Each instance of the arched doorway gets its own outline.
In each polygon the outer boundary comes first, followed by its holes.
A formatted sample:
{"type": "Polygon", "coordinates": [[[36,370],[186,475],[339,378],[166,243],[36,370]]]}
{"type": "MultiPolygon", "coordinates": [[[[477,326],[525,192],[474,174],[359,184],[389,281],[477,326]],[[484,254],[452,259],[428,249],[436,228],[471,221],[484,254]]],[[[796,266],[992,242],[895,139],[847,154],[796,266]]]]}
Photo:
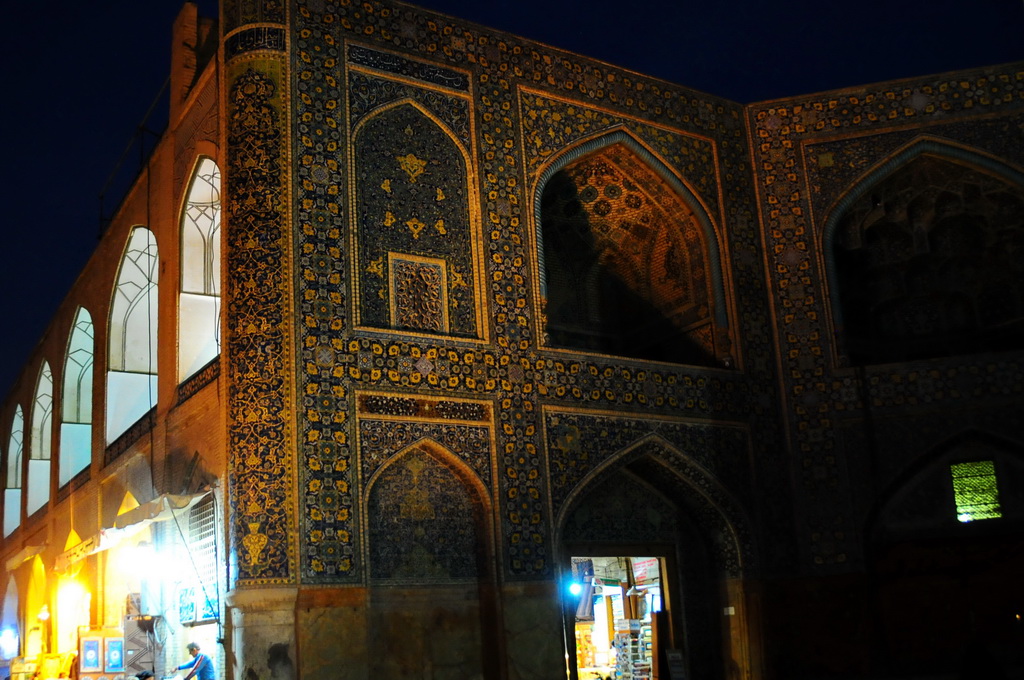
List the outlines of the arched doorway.
{"type": "Polygon", "coordinates": [[[600,677],[661,678],[714,678],[759,677],[759,669],[750,654],[750,622],[747,617],[744,566],[751,551],[738,507],[712,478],[695,466],[686,464],[686,457],[654,438],[613,459],[582,482],[559,512],[558,560],[562,569],[563,615],[569,678],[579,679],[600,677]]]}
{"type": "Polygon", "coordinates": [[[867,521],[865,531],[870,590],[870,628],[876,632],[872,652],[874,671],[888,674],[966,672],[972,677],[1017,677],[1024,669],[1021,616],[1024,612],[1024,588],[1019,577],[1024,566],[1024,546],[1019,539],[1024,521],[1024,503],[1018,490],[1024,482],[1024,452],[1019,445],[985,432],[967,431],[923,453],[887,487],[867,521]]]}
{"type": "Polygon", "coordinates": [[[0,614],[0,671],[5,677],[9,676],[9,663],[20,653],[21,631],[19,615],[19,594],[15,578],[12,573],[8,578],[8,582],[3,602],[2,614],[0,614]]]}

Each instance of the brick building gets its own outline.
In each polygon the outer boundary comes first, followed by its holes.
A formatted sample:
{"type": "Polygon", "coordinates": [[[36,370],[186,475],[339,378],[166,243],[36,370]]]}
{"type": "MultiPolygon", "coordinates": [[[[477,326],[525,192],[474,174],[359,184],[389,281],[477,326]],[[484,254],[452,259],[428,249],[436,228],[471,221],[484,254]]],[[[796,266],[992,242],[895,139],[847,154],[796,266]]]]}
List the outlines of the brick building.
{"type": "Polygon", "coordinates": [[[17,674],[40,662],[55,673],[75,651],[82,678],[172,668],[190,638],[214,657],[224,677],[459,678],[679,678],[954,677],[963,658],[1021,672],[1022,350],[1024,335],[1024,65],[1016,64],[742,105],[400,3],[223,2],[219,21],[201,19],[189,3],[178,18],[172,50],[170,124],[0,412],[6,595],[0,621],[0,654],[17,674]]]}

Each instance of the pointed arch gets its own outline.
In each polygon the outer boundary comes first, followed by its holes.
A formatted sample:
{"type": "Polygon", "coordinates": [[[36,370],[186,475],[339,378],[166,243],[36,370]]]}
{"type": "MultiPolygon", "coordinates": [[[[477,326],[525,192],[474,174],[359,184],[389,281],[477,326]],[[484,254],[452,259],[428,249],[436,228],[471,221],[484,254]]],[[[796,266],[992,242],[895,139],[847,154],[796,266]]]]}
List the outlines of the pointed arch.
{"type": "Polygon", "coordinates": [[[484,327],[479,296],[480,225],[475,205],[478,199],[469,190],[473,167],[469,152],[449,127],[419,102],[403,98],[376,109],[360,120],[353,130],[353,151],[354,253],[357,282],[357,323],[363,326],[473,338],[482,338],[484,327]]]}
{"type": "MultiPolygon", "coordinates": [[[[1019,576],[1024,570],[1024,555],[1019,532],[1024,520],[1024,500],[1019,492],[1024,479],[1024,446],[1020,440],[1007,439],[990,431],[971,428],[936,442],[925,443],[909,463],[899,470],[879,493],[859,532],[864,541],[864,569],[873,586],[864,592],[873,623],[882,638],[897,641],[912,626],[918,639],[928,641],[928,648],[961,649],[965,627],[978,639],[997,640],[1003,633],[1003,618],[987,612],[999,612],[1004,604],[1019,596],[1019,576]],[[977,474],[978,467],[988,467],[987,473],[977,474]],[[974,469],[963,475],[963,468],[974,469]]],[[[917,645],[904,649],[890,646],[892,663],[930,674],[940,674],[949,662],[917,645]]]]}
{"type": "Polygon", "coordinates": [[[61,426],[58,471],[58,486],[63,487],[78,473],[90,465],[92,450],[92,420],[93,374],[95,347],[95,330],[90,313],[83,307],[79,307],[75,316],[74,324],[69,334],[65,357],[61,397],[61,426]]]}
{"type": "Polygon", "coordinates": [[[6,485],[4,499],[4,537],[8,536],[21,524],[22,474],[22,463],[24,432],[24,418],[22,409],[20,405],[16,405],[12,420],[8,442],[6,464],[6,485]]]}
{"type": "Polygon", "coordinates": [[[533,196],[538,271],[546,330],[546,342],[552,346],[681,363],[714,365],[731,361],[728,334],[729,328],[718,236],[707,210],[697,196],[658,158],[626,131],[620,129],[578,144],[555,156],[542,170],[533,196]]]}
{"type": "MultiPolygon", "coordinates": [[[[658,627],[665,629],[657,644],[687,651],[684,662],[693,677],[730,677],[725,669],[753,669],[756,662],[750,651],[756,631],[746,612],[749,606],[745,583],[754,573],[754,554],[749,521],[737,500],[702,466],[657,434],[647,434],[598,464],[580,479],[555,509],[556,547],[563,570],[572,560],[586,563],[613,556],[632,564],[637,557],[658,562],[660,611],[658,627]],[[732,620],[722,620],[723,607],[737,616],[732,620]]],[[[580,613],[574,601],[565,613],[566,625],[573,626],[580,613]]],[[[579,677],[572,642],[568,643],[570,677],[579,677]]],[[[565,640],[573,640],[569,630],[565,640]]]]}
{"type": "Polygon", "coordinates": [[[423,438],[391,456],[367,481],[364,505],[368,532],[370,579],[377,582],[442,583],[463,580],[476,581],[486,576],[491,552],[490,502],[486,488],[478,476],[465,462],[432,439],[423,438]]]}
{"type": "Polygon", "coordinates": [[[920,137],[864,173],[830,210],[823,227],[822,242],[829,301],[841,363],[868,364],[1017,348],[1024,342],[1024,188],[1024,172],[984,153],[930,137],[920,137]]]}
{"type": "Polygon", "coordinates": [[[108,364],[106,398],[106,442],[111,443],[151,409],[157,402],[157,373],[158,285],[159,259],[156,238],[149,229],[139,226],[132,230],[121,262],[112,296],[109,327],[108,364]]]}
{"type": "Polygon", "coordinates": [[[648,434],[625,447],[588,471],[555,507],[556,542],[563,543],[566,538],[562,532],[566,519],[574,507],[596,485],[612,477],[624,468],[637,468],[645,479],[656,479],[663,492],[685,506],[706,533],[717,537],[716,562],[727,577],[739,577],[753,570],[756,563],[750,523],[739,501],[705,468],[658,434],[648,434]]]}
{"type": "Polygon", "coordinates": [[[459,654],[445,662],[445,673],[451,677],[499,677],[494,650],[499,643],[493,622],[497,605],[494,586],[496,582],[491,504],[484,484],[464,460],[432,439],[422,438],[389,457],[367,482],[364,504],[369,572],[367,578],[375,605],[368,620],[368,635],[371,639],[401,628],[411,643],[371,662],[371,676],[398,677],[407,669],[422,663],[425,646],[459,650],[459,654]]]}
{"type": "Polygon", "coordinates": [[[211,158],[203,157],[198,160],[191,178],[180,221],[181,229],[181,279],[178,315],[178,383],[192,376],[220,354],[221,192],[221,174],[218,166],[211,158]]]}
{"type": "Polygon", "coordinates": [[[44,361],[40,369],[32,408],[27,490],[26,505],[26,514],[31,515],[49,500],[50,493],[53,422],[53,377],[48,363],[44,361]]]}
{"type": "Polygon", "coordinates": [[[868,542],[865,552],[869,555],[881,545],[900,540],[956,536],[974,528],[964,526],[972,521],[959,516],[951,465],[984,461],[992,464],[994,488],[1000,505],[1000,515],[1005,523],[1019,523],[1024,520],[1024,503],[1012,492],[1024,479],[1024,446],[1019,442],[1002,438],[988,431],[971,428],[951,436],[923,451],[893,477],[881,491],[866,516],[863,534],[868,542]]]}

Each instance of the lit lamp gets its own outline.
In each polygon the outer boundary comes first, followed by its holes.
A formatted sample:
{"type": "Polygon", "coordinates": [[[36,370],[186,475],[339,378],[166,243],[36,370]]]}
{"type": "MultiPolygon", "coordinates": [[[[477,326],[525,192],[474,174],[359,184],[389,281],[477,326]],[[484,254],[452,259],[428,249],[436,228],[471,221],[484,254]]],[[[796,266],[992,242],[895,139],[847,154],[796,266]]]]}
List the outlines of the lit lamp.
{"type": "Polygon", "coordinates": [[[43,604],[37,616],[41,628],[43,653],[45,654],[49,653],[49,627],[50,613],[47,604],[43,604]]]}
{"type": "Polygon", "coordinates": [[[18,655],[19,647],[19,640],[17,632],[12,627],[4,627],[0,635],[0,659],[9,660],[18,655]]]}

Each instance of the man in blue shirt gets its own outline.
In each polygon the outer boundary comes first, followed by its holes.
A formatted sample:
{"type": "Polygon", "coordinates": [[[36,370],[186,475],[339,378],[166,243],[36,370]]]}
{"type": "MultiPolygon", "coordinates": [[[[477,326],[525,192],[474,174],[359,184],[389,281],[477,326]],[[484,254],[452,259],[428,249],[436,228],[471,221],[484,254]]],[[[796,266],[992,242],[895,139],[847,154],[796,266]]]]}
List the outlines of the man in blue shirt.
{"type": "Polygon", "coordinates": [[[213,664],[212,659],[207,655],[200,652],[200,648],[198,644],[194,642],[190,642],[187,646],[187,650],[192,657],[191,661],[177,667],[177,670],[191,669],[189,673],[185,676],[185,680],[215,680],[213,664]]]}

